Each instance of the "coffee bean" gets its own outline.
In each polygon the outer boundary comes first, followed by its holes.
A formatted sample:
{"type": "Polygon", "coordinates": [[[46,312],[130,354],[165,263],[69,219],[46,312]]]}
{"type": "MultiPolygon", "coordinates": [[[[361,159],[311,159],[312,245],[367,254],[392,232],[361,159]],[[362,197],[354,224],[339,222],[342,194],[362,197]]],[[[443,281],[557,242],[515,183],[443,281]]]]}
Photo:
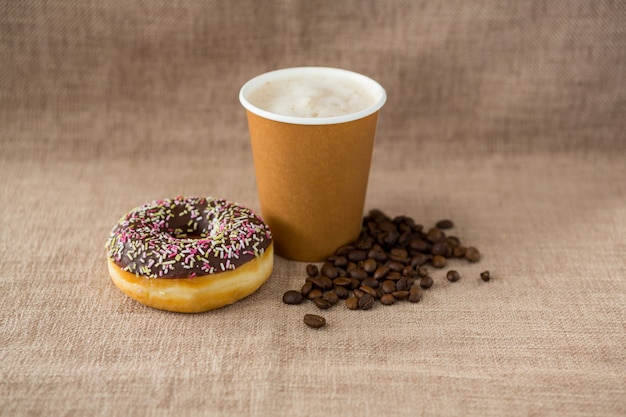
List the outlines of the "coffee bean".
{"type": "Polygon", "coordinates": [[[367,253],[363,250],[353,250],[348,253],[347,257],[349,261],[356,262],[362,261],[366,259],[367,257],[367,253]]]}
{"type": "Polygon", "coordinates": [[[417,274],[419,277],[423,277],[428,275],[429,274],[427,268],[425,267],[419,267],[417,270],[417,274]]]}
{"type": "Polygon", "coordinates": [[[410,286],[405,278],[402,278],[396,282],[396,290],[399,291],[405,291],[409,289],[410,287],[410,286]]]}
{"type": "Polygon", "coordinates": [[[308,264],[306,267],[306,271],[309,277],[315,277],[318,275],[319,271],[317,266],[313,264],[308,264]]]}
{"type": "Polygon", "coordinates": [[[491,278],[489,270],[485,271],[480,274],[481,278],[484,282],[489,282],[491,278]]]}
{"type": "Polygon", "coordinates": [[[466,248],[465,257],[468,261],[473,262],[477,262],[479,261],[481,256],[479,250],[474,247],[471,246],[466,248]]]}
{"type": "Polygon", "coordinates": [[[350,310],[356,310],[360,307],[358,307],[358,302],[359,300],[354,296],[352,296],[347,298],[345,303],[347,308],[350,310]]]}
{"type": "Polygon", "coordinates": [[[388,262],[386,266],[392,271],[400,272],[401,271],[404,269],[404,265],[402,263],[395,261],[390,261],[392,262],[388,262]]]}
{"type": "Polygon", "coordinates": [[[346,245],[339,248],[335,251],[335,255],[340,256],[346,256],[347,254],[355,249],[354,246],[350,245],[346,245]]]}
{"type": "Polygon", "coordinates": [[[283,302],[286,304],[294,305],[299,304],[303,301],[304,297],[303,297],[302,293],[294,290],[290,290],[286,292],[285,292],[283,296],[283,302]]]}
{"type": "Polygon", "coordinates": [[[400,300],[407,298],[409,295],[409,291],[404,290],[402,291],[395,291],[392,293],[391,294],[395,299],[400,300]]]}
{"type": "Polygon", "coordinates": [[[326,285],[324,281],[321,276],[316,277],[308,278],[307,280],[312,283],[314,287],[323,291],[326,289],[326,285]]]}
{"type": "Polygon", "coordinates": [[[326,291],[330,290],[334,287],[333,280],[330,278],[324,275],[318,278],[320,278],[320,281],[323,286],[323,290],[326,291]]]}
{"type": "Polygon", "coordinates": [[[382,284],[381,288],[382,288],[383,293],[389,294],[397,290],[396,286],[396,282],[395,282],[391,280],[385,280],[382,284]]]}
{"type": "Polygon", "coordinates": [[[374,245],[367,255],[369,259],[370,258],[373,259],[378,262],[385,262],[388,258],[388,257],[383,248],[379,245],[374,245]]]}
{"type": "Polygon", "coordinates": [[[314,304],[320,309],[326,309],[330,308],[333,304],[327,300],[323,297],[319,297],[314,299],[313,300],[314,304]]]}
{"type": "Polygon", "coordinates": [[[356,298],[360,299],[365,293],[359,288],[360,289],[355,289],[353,290],[353,294],[356,298]]]}
{"type": "Polygon", "coordinates": [[[362,280],[368,277],[368,273],[360,267],[356,267],[349,272],[349,276],[357,279],[362,280]]]}
{"type": "Polygon", "coordinates": [[[368,286],[374,289],[378,288],[380,284],[380,282],[374,278],[367,278],[361,281],[361,285],[366,286],[368,286]]]}
{"type": "Polygon", "coordinates": [[[331,291],[324,294],[322,298],[327,301],[332,305],[334,305],[339,301],[339,297],[338,296],[335,292],[331,291]]]}
{"type": "Polygon", "coordinates": [[[338,267],[341,268],[346,267],[348,264],[348,259],[344,256],[337,256],[333,263],[336,268],[338,267]]]}
{"type": "Polygon", "coordinates": [[[316,288],[314,288],[308,293],[307,298],[310,300],[314,300],[314,299],[322,297],[323,294],[321,290],[316,288]]]}
{"type": "Polygon", "coordinates": [[[368,294],[375,298],[377,297],[377,294],[375,290],[371,287],[362,285],[359,289],[363,292],[363,293],[368,294]]]}
{"type": "Polygon", "coordinates": [[[300,291],[303,296],[306,297],[307,297],[310,292],[313,288],[313,284],[309,281],[306,281],[304,285],[302,287],[300,291]]]}
{"type": "Polygon", "coordinates": [[[453,227],[454,225],[455,224],[451,221],[453,220],[445,219],[443,220],[441,220],[436,223],[436,227],[440,229],[449,229],[453,227]]]}
{"type": "Polygon", "coordinates": [[[447,261],[445,257],[440,255],[435,255],[431,261],[431,263],[434,267],[438,268],[442,268],[446,266],[447,265],[447,261]]]}
{"type": "Polygon", "coordinates": [[[392,261],[398,262],[404,264],[408,263],[409,259],[408,258],[408,253],[405,249],[401,248],[392,248],[389,253],[389,259],[392,261]]]}
{"type": "Polygon", "coordinates": [[[312,328],[318,329],[324,327],[326,324],[326,320],[322,317],[317,315],[311,314],[305,314],[304,318],[303,320],[306,325],[312,328]]]}
{"type": "Polygon", "coordinates": [[[460,274],[455,270],[451,270],[447,272],[446,277],[450,282],[455,282],[459,280],[460,278],[460,274]]]}
{"type": "Polygon", "coordinates": [[[432,287],[433,283],[432,277],[428,276],[428,275],[423,277],[420,280],[420,287],[424,289],[428,289],[432,287]]]}
{"type": "Polygon", "coordinates": [[[372,308],[374,304],[375,299],[372,295],[368,294],[364,294],[363,296],[359,298],[358,303],[358,305],[359,309],[364,310],[368,310],[372,308]]]}
{"type": "Polygon", "coordinates": [[[391,305],[395,303],[396,301],[395,297],[391,294],[385,294],[380,298],[380,302],[384,305],[391,305]]]}
{"type": "Polygon", "coordinates": [[[413,238],[409,243],[409,247],[414,250],[421,252],[429,252],[431,248],[432,245],[428,242],[420,238],[413,238]]]}
{"type": "Polygon", "coordinates": [[[451,255],[452,250],[449,246],[447,242],[445,240],[441,240],[441,241],[436,242],[432,245],[430,253],[433,255],[449,256],[450,253],[451,255]]]}
{"type": "Polygon", "coordinates": [[[415,268],[423,265],[431,259],[431,256],[423,253],[417,253],[411,258],[410,265],[414,267],[415,268]]]}
{"type": "Polygon", "coordinates": [[[390,271],[389,267],[385,266],[379,266],[381,267],[377,268],[375,272],[373,277],[378,280],[385,278],[386,276],[390,271]]]}
{"type": "Polygon", "coordinates": [[[388,274],[387,274],[386,278],[390,280],[396,281],[402,278],[403,277],[401,273],[396,271],[393,271],[388,274]]]}
{"type": "Polygon", "coordinates": [[[410,265],[406,265],[401,272],[402,276],[407,277],[415,277],[417,274],[416,270],[410,265]]]}
{"type": "Polygon", "coordinates": [[[377,268],[378,266],[377,261],[371,258],[367,258],[363,263],[363,264],[362,268],[369,274],[373,273],[377,268]]]}
{"type": "Polygon", "coordinates": [[[338,277],[333,280],[333,285],[336,287],[346,287],[350,285],[351,283],[351,279],[346,277],[338,277]]]}
{"type": "Polygon", "coordinates": [[[322,275],[326,276],[332,279],[336,278],[338,274],[336,269],[334,265],[333,264],[329,262],[325,262],[322,267],[321,270],[322,275]]]}
{"type": "Polygon", "coordinates": [[[442,240],[445,236],[443,232],[439,229],[435,227],[429,230],[426,236],[426,238],[429,242],[433,243],[442,240]]]}
{"type": "Polygon", "coordinates": [[[418,286],[414,286],[409,290],[408,301],[412,303],[416,303],[420,301],[422,297],[422,289],[418,286]]]}
{"type": "Polygon", "coordinates": [[[348,298],[350,292],[347,288],[343,287],[335,287],[334,290],[333,290],[338,297],[340,299],[344,299],[348,298]]]}
{"type": "Polygon", "coordinates": [[[454,247],[453,252],[453,256],[457,258],[462,258],[465,256],[466,252],[466,247],[461,245],[457,245],[459,246],[454,247]]]}

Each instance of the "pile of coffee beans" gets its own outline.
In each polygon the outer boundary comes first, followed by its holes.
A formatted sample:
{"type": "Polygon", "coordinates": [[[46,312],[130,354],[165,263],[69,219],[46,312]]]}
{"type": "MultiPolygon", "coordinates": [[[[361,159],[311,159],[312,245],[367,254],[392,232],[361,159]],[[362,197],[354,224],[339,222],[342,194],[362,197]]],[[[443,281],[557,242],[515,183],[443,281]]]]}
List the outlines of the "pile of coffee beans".
{"type": "MultiPolygon", "coordinates": [[[[391,218],[379,210],[372,210],[363,219],[361,234],[355,242],[337,249],[320,267],[310,263],[306,268],[307,279],[299,290],[289,290],[283,296],[283,302],[287,304],[299,304],[305,300],[309,300],[322,310],[330,308],[342,300],[349,310],[370,310],[377,304],[391,305],[404,300],[417,304],[423,297],[423,291],[431,288],[434,282],[430,270],[446,268],[450,259],[462,259],[472,262],[478,262],[481,256],[479,250],[472,246],[465,246],[458,237],[446,234],[447,230],[454,227],[453,221],[446,219],[438,221],[434,227],[426,229],[411,218],[406,216],[391,218]]],[[[448,270],[445,275],[448,281],[455,282],[462,278],[457,270],[448,270]]],[[[317,327],[312,325],[309,317],[307,325],[318,328],[324,326],[319,319],[316,323],[317,327]]]]}

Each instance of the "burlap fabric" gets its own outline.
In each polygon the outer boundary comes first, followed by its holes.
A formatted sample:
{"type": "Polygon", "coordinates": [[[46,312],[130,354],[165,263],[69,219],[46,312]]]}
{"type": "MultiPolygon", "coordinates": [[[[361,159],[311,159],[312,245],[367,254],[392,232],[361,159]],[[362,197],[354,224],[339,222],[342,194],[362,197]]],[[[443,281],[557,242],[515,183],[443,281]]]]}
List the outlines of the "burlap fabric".
{"type": "Polygon", "coordinates": [[[325,1],[3,1],[0,11],[0,416],[198,416],[202,415],[307,416],[329,415],[626,416],[626,4],[618,1],[325,1]],[[318,331],[303,326],[302,315],[318,311],[311,303],[288,307],[281,302],[282,292],[302,285],[305,265],[277,258],[273,276],[257,293],[234,305],[205,314],[185,315],[160,312],[138,304],[113,287],[106,270],[104,244],[110,229],[124,212],[152,199],[182,195],[213,195],[259,209],[245,117],[236,95],[248,78],[267,70],[298,65],[337,66],[365,73],[386,86],[389,99],[381,114],[366,206],[408,216],[427,226],[446,216],[456,222],[455,234],[484,252],[480,264],[451,263],[463,276],[456,284],[444,280],[445,270],[432,272],[435,283],[419,304],[402,303],[358,313],[338,305],[323,313],[329,325],[318,331]],[[480,282],[479,273],[489,268],[493,281],[480,282]]]}

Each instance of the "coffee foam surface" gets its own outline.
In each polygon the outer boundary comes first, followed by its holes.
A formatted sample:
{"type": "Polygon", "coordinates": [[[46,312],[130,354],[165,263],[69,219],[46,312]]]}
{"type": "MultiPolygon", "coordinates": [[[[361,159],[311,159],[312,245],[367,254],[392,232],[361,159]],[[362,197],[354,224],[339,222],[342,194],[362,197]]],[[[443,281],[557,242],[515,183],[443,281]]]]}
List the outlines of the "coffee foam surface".
{"type": "Polygon", "coordinates": [[[347,76],[331,76],[324,74],[290,74],[264,83],[249,93],[248,98],[249,102],[262,109],[273,113],[288,116],[309,118],[341,116],[358,112],[374,104],[377,100],[363,85],[347,76]]]}

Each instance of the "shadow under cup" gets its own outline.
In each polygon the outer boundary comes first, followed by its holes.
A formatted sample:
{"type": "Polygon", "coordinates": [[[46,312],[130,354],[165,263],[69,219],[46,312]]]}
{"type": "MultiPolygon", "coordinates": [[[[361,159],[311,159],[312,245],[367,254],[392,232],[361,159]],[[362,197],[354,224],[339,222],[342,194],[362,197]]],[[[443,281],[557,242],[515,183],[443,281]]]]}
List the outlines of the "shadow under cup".
{"type": "Polygon", "coordinates": [[[240,89],[240,101],[246,109],[262,217],[272,231],[276,253],[283,257],[298,261],[315,262],[324,260],[339,247],[355,240],[360,232],[375,134],[379,111],[386,101],[386,93],[378,83],[363,75],[340,69],[315,67],[303,67],[279,70],[266,73],[252,79],[240,89]],[[262,84],[276,80],[293,73],[315,76],[322,73],[326,76],[349,77],[376,99],[373,104],[362,110],[347,115],[328,117],[296,117],[272,113],[258,107],[248,101],[248,95],[262,84]]]}

